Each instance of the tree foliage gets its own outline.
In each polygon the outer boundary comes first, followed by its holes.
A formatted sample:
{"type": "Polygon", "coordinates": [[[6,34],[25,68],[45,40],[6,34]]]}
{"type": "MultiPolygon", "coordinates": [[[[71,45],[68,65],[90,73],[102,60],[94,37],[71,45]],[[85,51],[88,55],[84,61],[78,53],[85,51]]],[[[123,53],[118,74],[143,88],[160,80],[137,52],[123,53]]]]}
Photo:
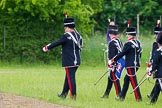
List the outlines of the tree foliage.
{"type": "Polygon", "coordinates": [[[159,19],[162,14],[162,5],[161,7],[162,0],[120,0],[122,1],[116,0],[95,0],[91,1],[83,0],[1,0],[0,3],[0,41],[1,39],[0,48],[0,61],[15,61],[26,62],[31,62],[38,61],[47,63],[54,59],[57,60],[60,56],[60,48],[55,48],[57,49],[46,54],[43,54],[41,51],[42,46],[54,40],[55,40],[63,34],[63,20],[65,17],[65,12],[69,12],[69,17],[74,17],[76,24],[76,29],[80,32],[83,37],[90,37],[94,29],[104,33],[108,25],[108,19],[115,20],[116,24],[119,25],[120,31],[124,30],[127,26],[127,19],[131,20],[131,26],[136,26],[137,20],[137,14],[141,15],[140,16],[140,28],[144,28],[147,30],[151,30],[155,25],[156,20],[159,19]]]}
{"type": "Polygon", "coordinates": [[[105,29],[107,26],[107,19],[115,20],[115,21],[120,27],[125,28],[127,27],[127,21],[128,19],[131,20],[131,24],[132,26],[136,26],[137,20],[137,14],[141,15],[140,16],[140,23],[141,27],[148,29],[149,29],[155,26],[155,23],[157,19],[160,19],[160,15],[162,15],[162,6],[160,5],[162,2],[162,0],[120,0],[122,1],[116,0],[108,0],[110,1],[103,0],[104,4],[103,6],[103,10],[102,12],[98,14],[98,18],[96,19],[101,19],[99,23],[101,27],[105,29]]]}
{"type": "Polygon", "coordinates": [[[82,4],[80,0],[74,0],[76,1],[70,0],[17,0],[2,0],[0,3],[0,17],[1,17],[0,21],[1,25],[0,27],[2,30],[0,33],[0,39],[4,41],[0,44],[1,60],[2,61],[16,61],[18,60],[14,58],[18,58],[21,63],[25,61],[30,62],[34,62],[39,60],[45,62],[49,62],[51,58],[52,59],[55,59],[60,58],[60,48],[56,48],[56,50],[52,51],[45,55],[41,52],[43,45],[44,45],[54,40],[55,40],[63,34],[63,20],[65,17],[65,12],[68,11],[69,15],[69,17],[74,17],[76,21],[76,27],[80,33],[84,36],[87,35],[87,36],[91,34],[91,28],[92,25],[89,24],[90,20],[90,16],[93,14],[93,10],[89,5],[83,4],[82,4]],[[55,56],[52,55],[54,54],[55,56]]]}

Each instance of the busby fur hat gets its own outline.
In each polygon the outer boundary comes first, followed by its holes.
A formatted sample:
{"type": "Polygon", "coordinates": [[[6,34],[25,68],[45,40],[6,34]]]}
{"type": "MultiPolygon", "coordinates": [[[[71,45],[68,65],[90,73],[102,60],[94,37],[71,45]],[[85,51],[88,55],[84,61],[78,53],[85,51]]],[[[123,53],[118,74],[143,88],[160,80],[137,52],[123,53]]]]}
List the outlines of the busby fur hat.
{"type": "Polygon", "coordinates": [[[158,35],[156,39],[156,42],[160,44],[161,46],[162,44],[162,32],[161,32],[159,33],[158,34],[158,35]]]}
{"type": "Polygon", "coordinates": [[[65,18],[64,21],[64,27],[74,28],[75,27],[75,23],[73,18],[65,18]]]}
{"type": "Polygon", "coordinates": [[[162,32],[162,27],[155,27],[154,30],[154,34],[158,34],[158,33],[162,32]]]}
{"type": "Polygon", "coordinates": [[[108,27],[109,31],[109,34],[112,34],[117,35],[118,33],[118,26],[116,25],[109,25],[109,29],[108,27]]]}
{"type": "Polygon", "coordinates": [[[126,33],[127,35],[136,36],[136,28],[134,27],[129,27],[128,29],[127,27],[126,33]]]}

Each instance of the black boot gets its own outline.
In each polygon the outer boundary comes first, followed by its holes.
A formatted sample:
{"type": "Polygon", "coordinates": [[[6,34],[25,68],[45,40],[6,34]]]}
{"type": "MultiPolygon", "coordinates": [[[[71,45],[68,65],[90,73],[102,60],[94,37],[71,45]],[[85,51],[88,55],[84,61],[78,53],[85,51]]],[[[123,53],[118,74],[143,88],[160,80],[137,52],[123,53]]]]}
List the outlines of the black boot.
{"type": "Polygon", "coordinates": [[[125,98],[120,96],[116,96],[115,99],[117,101],[124,101],[125,99],[125,98]]]}
{"type": "Polygon", "coordinates": [[[104,95],[100,98],[108,98],[109,96],[110,89],[109,91],[104,93],[104,95]]]}
{"type": "Polygon", "coordinates": [[[109,95],[105,94],[100,98],[108,98],[108,96],[109,95]]]}
{"type": "Polygon", "coordinates": [[[149,101],[151,102],[146,102],[147,105],[153,105],[157,102],[153,102],[149,101]]]}
{"type": "Polygon", "coordinates": [[[106,89],[105,93],[104,94],[101,98],[108,98],[109,97],[110,89],[106,89]]]}
{"type": "Polygon", "coordinates": [[[152,95],[151,94],[147,94],[147,96],[150,100],[152,97],[152,95]]]}
{"type": "Polygon", "coordinates": [[[58,97],[64,99],[66,98],[67,94],[68,93],[58,93],[58,97]]]}
{"type": "Polygon", "coordinates": [[[142,102],[142,98],[139,98],[138,100],[137,98],[137,102],[142,102]]]}
{"type": "Polygon", "coordinates": [[[71,98],[72,100],[76,100],[76,95],[73,95],[71,98]]]}

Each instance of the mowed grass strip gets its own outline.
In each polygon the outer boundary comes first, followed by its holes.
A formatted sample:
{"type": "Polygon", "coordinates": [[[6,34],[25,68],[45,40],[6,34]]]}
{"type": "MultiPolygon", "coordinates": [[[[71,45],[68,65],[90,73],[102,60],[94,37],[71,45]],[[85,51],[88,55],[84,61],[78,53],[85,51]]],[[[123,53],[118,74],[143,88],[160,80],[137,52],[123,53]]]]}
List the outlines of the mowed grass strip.
{"type": "MultiPolygon", "coordinates": [[[[111,91],[108,99],[102,99],[100,98],[103,94],[106,88],[108,74],[104,76],[95,87],[94,84],[103,74],[108,68],[104,65],[103,52],[102,48],[101,43],[105,42],[105,37],[96,36],[93,40],[93,46],[91,40],[87,40],[87,42],[82,52],[82,65],[78,69],[76,74],[77,92],[77,100],[75,101],[70,100],[69,95],[68,95],[67,99],[63,100],[57,97],[57,93],[61,92],[63,87],[65,75],[65,70],[60,65],[61,63],[50,65],[15,65],[1,64],[0,73],[0,92],[4,92],[23,96],[36,98],[42,100],[53,103],[59,104],[81,108],[109,108],[107,107],[114,108],[148,108],[146,104],[149,100],[146,96],[146,94],[150,93],[154,85],[153,84],[148,81],[146,81],[140,86],[140,90],[143,98],[143,102],[136,102],[134,94],[130,94],[132,87],[130,83],[130,85],[124,102],[119,102],[115,100],[115,91],[114,86],[111,91]]],[[[141,60],[141,67],[137,73],[137,78],[139,82],[146,71],[146,61],[148,61],[151,49],[153,40],[154,42],[153,36],[148,36],[146,37],[139,37],[142,43],[143,48],[143,52],[141,60]]],[[[162,97],[160,93],[158,101],[155,105],[149,107],[150,108],[161,108],[162,104],[162,97]]],[[[124,69],[121,81],[121,88],[123,85],[124,77],[126,73],[124,69]]],[[[122,36],[123,44],[126,40],[126,36],[122,36]]],[[[150,82],[154,82],[154,80],[150,78],[150,82]]]]}
{"type": "MultiPolygon", "coordinates": [[[[62,69],[61,66],[51,66],[44,65],[40,66],[11,66],[13,67],[7,66],[0,69],[0,91],[23,96],[37,98],[48,102],[60,104],[70,106],[81,108],[99,108],[97,107],[104,108],[110,107],[113,108],[131,108],[129,107],[138,108],[147,108],[146,102],[150,100],[146,97],[146,94],[150,93],[151,89],[152,89],[153,85],[152,83],[146,81],[142,84],[140,88],[143,99],[143,101],[141,102],[137,102],[136,103],[134,94],[129,94],[132,90],[131,84],[130,84],[125,101],[123,102],[119,102],[114,99],[115,97],[115,91],[114,86],[112,89],[110,95],[108,99],[102,99],[100,98],[103,94],[106,88],[108,74],[104,76],[96,86],[94,86],[94,84],[102,75],[106,70],[106,67],[102,66],[95,67],[81,66],[78,70],[76,74],[77,88],[77,100],[75,101],[70,100],[69,95],[68,95],[67,99],[63,100],[57,97],[57,93],[61,92],[63,85],[65,76],[65,72],[63,67],[62,69]]],[[[162,98],[161,93],[158,100],[158,102],[154,105],[149,107],[155,108],[160,108],[162,105],[162,98]]],[[[138,80],[138,81],[142,78],[143,74],[144,76],[145,68],[140,68],[137,74],[138,80]]],[[[123,84],[123,79],[125,75],[125,71],[123,71],[123,73],[121,81],[121,87],[123,84]]],[[[153,82],[155,81],[151,79],[151,82],[153,82]]]]}

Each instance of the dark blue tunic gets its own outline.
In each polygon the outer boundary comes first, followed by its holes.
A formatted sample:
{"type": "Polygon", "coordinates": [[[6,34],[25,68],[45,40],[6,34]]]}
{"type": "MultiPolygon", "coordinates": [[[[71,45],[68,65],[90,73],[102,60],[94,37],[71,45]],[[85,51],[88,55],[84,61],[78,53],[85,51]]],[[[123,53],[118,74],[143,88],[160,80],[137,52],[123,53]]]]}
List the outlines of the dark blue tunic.
{"type": "Polygon", "coordinates": [[[124,46],[122,52],[117,55],[114,59],[116,61],[125,55],[125,66],[126,68],[131,67],[129,68],[134,67],[140,67],[140,59],[142,52],[142,48],[140,42],[137,40],[132,40],[127,42],[124,44],[124,46]]]}
{"type": "Polygon", "coordinates": [[[77,42],[76,44],[73,39],[68,33],[64,33],[64,35],[58,40],[47,45],[48,49],[51,49],[60,45],[62,45],[62,66],[65,67],[72,67],[79,66],[81,61],[80,52],[81,52],[82,42],[82,37],[76,32],[71,32],[71,33],[77,42]]]}
{"type": "Polygon", "coordinates": [[[155,78],[162,78],[162,46],[161,48],[157,49],[155,53],[155,56],[153,56],[153,61],[152,66],[151,73],[154,72],[155,72],[154,77],[155,78]]]}

